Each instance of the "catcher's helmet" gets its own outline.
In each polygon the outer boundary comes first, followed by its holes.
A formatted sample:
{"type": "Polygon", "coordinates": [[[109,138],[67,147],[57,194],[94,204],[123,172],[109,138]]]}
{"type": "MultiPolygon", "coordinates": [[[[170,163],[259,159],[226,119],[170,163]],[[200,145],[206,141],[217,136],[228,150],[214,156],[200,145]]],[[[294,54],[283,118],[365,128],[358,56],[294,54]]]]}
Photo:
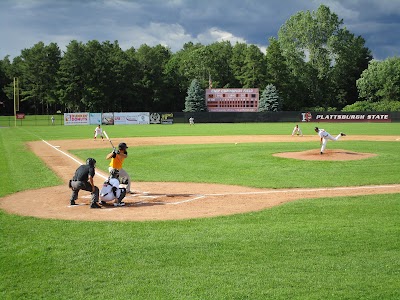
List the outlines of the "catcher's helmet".
{"type": "Polygon", "coordinates": [[[96,160],[93,158],[87,158],[86,163],[87,165],[94,166],[96,164],[96,160]]]}
{"type": "Polygon", "coordinates": [[[112,169],[110,172],[110,177],[113,178],[118,178],[119,176],[119,170],[117,169],[112,169]]]}
{"type": "Polygon", "coordinates": [[[125,144],[127,143],[120,143],[118,146],[119,150],[124,150],[128,148],[129,147],[125,144]]]}

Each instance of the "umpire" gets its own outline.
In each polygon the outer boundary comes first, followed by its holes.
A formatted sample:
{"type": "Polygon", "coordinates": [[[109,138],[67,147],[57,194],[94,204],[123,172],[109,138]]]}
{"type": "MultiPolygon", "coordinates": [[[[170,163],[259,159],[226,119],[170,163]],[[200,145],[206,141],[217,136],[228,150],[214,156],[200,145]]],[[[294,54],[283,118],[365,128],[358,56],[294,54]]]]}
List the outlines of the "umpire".
{"type": "Polygon", "coordinates": [[[92,158],[88,158],[86,161],[86,165],[81,165],[75,172],[75,174],[69,184],[69,186],[72,190],[72,194],[70,200],[70,205],[76,205],[75,201],[78,197],[79,190],[83,190],[91,192],[91,203],[90,208],[102,208],[97,203],[99,200],[99,191],[98,187],[94,185],[93,177],[95,176],[95,168],[96,160],[92,158]]]}

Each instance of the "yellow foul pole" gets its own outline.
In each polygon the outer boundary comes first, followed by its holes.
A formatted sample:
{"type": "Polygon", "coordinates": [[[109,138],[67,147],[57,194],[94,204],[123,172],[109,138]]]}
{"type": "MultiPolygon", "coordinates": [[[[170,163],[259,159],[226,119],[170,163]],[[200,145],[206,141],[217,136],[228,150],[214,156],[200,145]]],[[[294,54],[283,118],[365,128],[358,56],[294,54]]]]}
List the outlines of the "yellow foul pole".
{"type": "Polygon", "coordinates": [[[18,78],[16,77],[14,77],[14,111],[15,125],[16,127],[17,117],[17,111],[19,111],[19,87],[18,78]]]}
{"type": "Polygon", "coordinates": [[[13,81],[14,86],[13,84],[14,88],[14,114],[15,128],[16,126],[16,77],[14,77],[14,83],[13,81]]]}

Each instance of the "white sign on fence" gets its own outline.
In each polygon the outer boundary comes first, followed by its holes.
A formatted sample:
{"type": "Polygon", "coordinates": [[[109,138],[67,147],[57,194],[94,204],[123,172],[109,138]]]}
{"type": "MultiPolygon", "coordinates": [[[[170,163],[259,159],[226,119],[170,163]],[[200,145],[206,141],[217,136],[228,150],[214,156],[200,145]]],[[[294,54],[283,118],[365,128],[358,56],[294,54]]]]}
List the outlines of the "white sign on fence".
{"type": "Polygon", "coordinates": [[[114,124],[117,125],[123,125],[142,124],[150,124],[150,116],[149,112],[123,112],[121,113],[114,113],[114,124]]]}
{"type": "Polygon", "coordinates": [[[64,113],[64,125],[89,125],[89,113],[64,113]]]}

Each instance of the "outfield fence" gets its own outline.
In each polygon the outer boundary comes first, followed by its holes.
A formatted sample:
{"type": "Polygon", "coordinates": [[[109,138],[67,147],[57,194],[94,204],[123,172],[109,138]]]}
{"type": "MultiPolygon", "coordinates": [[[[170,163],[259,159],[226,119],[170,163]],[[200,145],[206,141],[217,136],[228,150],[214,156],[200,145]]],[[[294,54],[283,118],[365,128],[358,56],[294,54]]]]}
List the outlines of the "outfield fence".
{"type": "Polygon", "coordinates": [[[64,119],[62,114],[55,115],[26,115],[22,118],[17,118],[13,116],[0,116],[0,127],[24,126],[50,126],[52,125],[57,126],[64,125],[64,119]],[[52,117],[54,118],[54,122],[52,122],[52,117]]]}
{"type": "MultiPolygon", "coordinates": [[[[295,112],[148,112],[149,117],[149,124],[162,124],[185,123],[189,123],[189,118],[193,117],[195,123],[235,123],[280,122],[400,122],[400,112],[317,112],[297,111],[295,112]]],[[[13,116],[0,116],[0,127],[27,126],[62,126],[66,125],[64,113],[54,115],[27,115],[17,118],[13,116]]],[[[115,116],[122,113],[92,113],[90,114],[107,115],[107,122],[115,116]]],[[[115,125],[121,125],[117,121],[115,125]]],[[[106,124],[111,126],[111,123],[106,124]]]]}

